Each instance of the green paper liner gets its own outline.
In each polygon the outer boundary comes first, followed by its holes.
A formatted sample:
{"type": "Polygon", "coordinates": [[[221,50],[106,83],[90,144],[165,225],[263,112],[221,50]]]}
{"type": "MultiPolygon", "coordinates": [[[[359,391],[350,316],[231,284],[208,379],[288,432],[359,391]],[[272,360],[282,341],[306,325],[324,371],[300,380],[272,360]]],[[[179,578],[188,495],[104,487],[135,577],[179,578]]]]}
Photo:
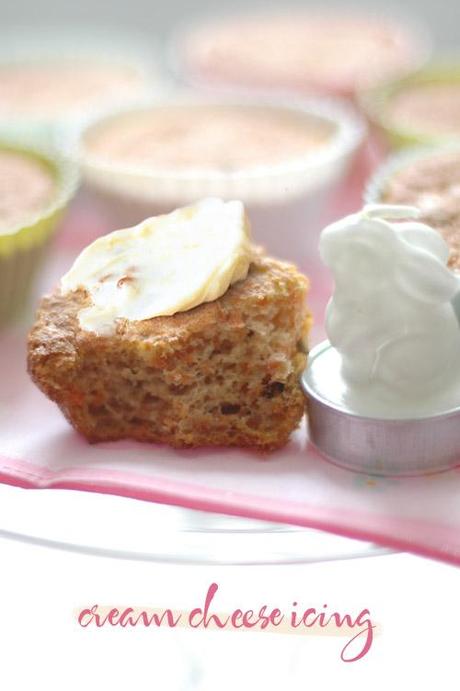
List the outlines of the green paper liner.
{"type": "Polygon", "coordinates": [[[14,152],[38,161],[51,172],[56,187],[53,201],[31,217],[24,223],[0,232],[0,327],[20,316],[28,301],[34,280],[45,256],[47,247],[68,204],[77,190],[79,179],[77,168],[71,160],[46,148],[34,146],[14,137],[9,137],[3,132],[0,138],[0,151],[14,152]]]}
{"type": "Polygon", "coordinates": [[[398,150],[410,147],[425,147],[441,145],[460,141],[460,135],[446,134],[433,135],[414,128],[400,125],[387,116],[387,105],[395,94],[409,86],[420,84],[445,83],[460,85],[460,62],[448,64],[434,64],[416,72],[408,77],[388,82],[384,85],[361,93],[359,99],[361,107],[370,120],[383,135],[392,149],[398,150]]]}

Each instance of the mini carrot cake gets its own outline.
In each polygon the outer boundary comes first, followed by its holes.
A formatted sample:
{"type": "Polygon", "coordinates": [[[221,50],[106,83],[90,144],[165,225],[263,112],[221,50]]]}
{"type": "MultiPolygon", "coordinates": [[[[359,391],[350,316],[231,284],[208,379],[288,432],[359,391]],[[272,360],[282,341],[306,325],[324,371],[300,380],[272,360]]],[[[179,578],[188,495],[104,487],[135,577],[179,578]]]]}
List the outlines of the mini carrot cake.
{"type": "Polygon", "coordinates": [[[31,155],[11,149],[0,149],[0,233],[13,229],[19,224],[26,222],[38,214],[51,203],[56,193],[55,188],[56,187],[52,172],[44,163],[31,155]]]}
{"type": "Polygon", "coordinates": [[[140,71],[137,65],[115,63],[102,59],[72,59],[65,56],[43,59],[39,57],[0,63],[0,119],[29,118],[57,118],[70,114],[76,110],[86,109],[123,98],[133,100],[142,97],[147,89],[145,77],[140,71]]]}
{"type": "Polygon", "coordinates": [[[29,339],[28,367],[34,382],[57,404],[74,427],[92,442],[129,438],[184,447],[209,445],[254,447],[265,451],[283,446],[303,415],[304,403],[298,380],[306,364],[306,339],[311,321],[306,302],[308,281],[294,266],[272,259],[251,244],[248,224],[242,203],[208,199],[191,206],[147,220],[137,226],[103,236],[83,251],[52,296],[44,297],[29,339]]]}
{"type": "Polygon", "coordinates": [[[5,325],[23,319],[28,307],[33,285],[47,252],[52,237],[59,227],[59,223],[78,187],[78,171],[73,162],[66,157],[46,147],[27,144],[11,134],[4,132],[0,141],[0,332],[5,325]]]}
{"type": "Polygon", "coordinates": [[[417,29],[394,19],[365,13],[334,10],[296,10],[290,7],[279,11],[268,11],[236,15],[197,24],[181,34],[176,41],[177,58],[187,78],[208,85],[285,89],[307,92],[317,91],[352,96],[358,88],[377,84],[393,76],[407,73],[420,64],[426,51],[425,40],[417,29]]]}
{"type": "Polygon", "coordinates": [[[457,80],[437,79],[408,83],[396,90],[389,100],[386,109],[386,117],[393,126],[420,134],[422,136],[436,139],[445,137],[449,138],[458,137],[460,130],[460,80],[457,75],[457,80]]]}
{"type": "Polygon", "coordinates": [[[425,152],[391,174],[382,187],[379,201],[391,204],[407,204],[419,207],[421,214],[420,219],[437,230],[442,234],[450,249],[449,265],[456,270],[460,270],[460,149],[435,150],[430,153],[425,152]]]}

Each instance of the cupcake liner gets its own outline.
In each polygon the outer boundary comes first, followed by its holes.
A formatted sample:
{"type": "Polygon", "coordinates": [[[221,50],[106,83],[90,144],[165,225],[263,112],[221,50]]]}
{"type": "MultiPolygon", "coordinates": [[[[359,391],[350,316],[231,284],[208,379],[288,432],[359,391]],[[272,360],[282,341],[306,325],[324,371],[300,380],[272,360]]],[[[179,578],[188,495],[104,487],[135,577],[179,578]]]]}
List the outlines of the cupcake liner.
{"type": "Polygon", "coordinates": [[[79,178],[76,166],[71,160],[43,147],[33,146],[15,138],[6,138],[4,134],[0,140],[0,151],[11,151],[39,161],[52,173],[56,186],[53,201],[38,213],[31,216],[24,222],[0,232],[0,327],[15,317],[19,316],[29,297],[34,278],[38,271],[50,240],[66,207],[77,190],[79,178]]]}
{"type": "Polygon", "coordinates": [[[48,239],[44,244],[18,251],[5,257],[0,257],[0,327],[21,315],[30,295],[35,277],[43,261],[48,244],[48,239]]]}
{"type": "Polygon", "coordinates": [[[107,193],[111,192],[133,201],[166,204],[180,200],[187,202],[205,196],[237,197],[249,203],[260,203],[286,200],[287,194],[295,199],[307,191],[320,188],[330,180],[336,178],[362,142],[366,132],[365,126],[361,119],[347,106],[331,99],[295,99],[280,92],[276,98],[255,99],[215,99],[189,94],[139,102],[136,106],[119,109],[102,117],[98,116],[88,119],[82,127],[75,130],[71,150],[82,166],[87,183],[107,193]],[[178,170],[163,168],[155,170],[137,165],[111,164],[96,156],[82,155],[82,141],[87,132],[118,116],[169,105],[178,106],[208,105],[239,106],[278,109],[304,113],[308,116],[331,123],[336,129],[329,143],[317,151],[294,160],[270,166],[258,166],[250,169],[232,172],[200,169],[178,170]]]}
{"type": "MultiPolygon", "coordinates": [[[[317,256],[317,241],[320,225],[319,218],[324,206],[345,174],[366,134],[365,124],[350,108],[331,100],[304,100],[293,103],[285,98],[260,100],[246,99],[209,99],[195,94],[175,97],[138,106],[137,111],[157,106],[174,105],[239,105],[271,108],[301,112],[333,124],[335,129],[330,142],[321,149],[298,159],[270,166],[262,165],[250,169],[237,171],[223,171],[198,169],[178,170],[159,168],[155,170],[134,166],[111,164],[93,155],[82,156],[82,139],[93,127],[97,127],[107,119],[89,121],[75,136],[73,155],[81,162],[87,193],[97,200],[113,228],[135,224],[148,217],[173,210],[202,198],[211,196],[244,201],[251,223],[254,241],[264,246],[269,253],[296,263],[305,270],[319,264],[317,256]]],[[[112,118],[134,111],[129,107],[108,117],[112,118]]]]}
{"type": "Polygon", "coordinates": [[[88,112],[105,111],[111,107],[115,108],[166,88],[166,81],[160,68],[157,49],[139,38],[110,32],[96,32],[92,29],[83,34],[78,31],[69,33],[68,29],[58,27],[41,30],[38,34],[36,29],[25,30],[24,27],[18,27],[0,40],[0,68],[23,64],[57,62],[61,59],[80,61],[94,60],[98,64],[105,63],[131,67],[139,78],[139,88],[135,94],[112,98],[105,97],[91,105],[54,115],[19,115],[9,116],[0,112],[0,129],[8,135],[25,137],[45,146],[54,145],[65,135],[67,127],[79,122],[87,116],[88,112]]]}
{"type": "MultiPolygon", "coordinates": [[[[223,95],[255,96],[287,88],[293,95],[337,97],[355,101],[357,88],[334,78],[334,74],[329,74],[327,79],[317,79],[312,75],[307,79],[282,85],[272,84],[273,80],[266,79],[264,83],[256,81],[248,83],[246,79],[226,79],[221,76],[212,75],[212,68],[205,71],[193,64],[193,60],[188,59],[186,47],[189,40],[197,30],[219,27],[230,21],[241,18],[276,16],[299,12],[299,6],[284,6],[282,11],[274,6],[260,10],[231,10],[217,14],[206,12],[197,17],[180,22],[171,34],[167,47],[166,63],[173,78],[179,83],[223,95]]],[[[389,22],[407,35],[413,47],[413,59],[405,67],[401,66],[397,74],[402,77],[420,69],[429,59],[432,53],[432,38],[426,25],[417,17],[399,8],[393,7],[390,13],[355,8],[355,17],[373,20],[377,19],[389,22]]],[[[304,13],[335,16],[343,13],[343,7],[339,6],[319,9],[309,8],[304,13]]]]}
{"type": "Polygon", "coordinates": [[[362,92],[359,97],[359,102],[362,109],[371,121],[383,135],[391,147],[396,150],[412,147],[444,145],[450,142],[460,141],[460,135],[446,134],[433,135],[416,129],[401,125],[393,121],[386,114],[387,106],[393,96],[400,91],[409,86],[420,84],[441,83],[460,83],[460,62],[448,64],[437,64],[426,67],[407,77],[391,81],[382,86],[362,92]]]}
{"type": "Polygon", "coordinates": [[[444,153],[460,151],[460,142],[455,142],[445,143],[441,145],[421,146],[409,149],[405,149],[390,156],[376,171],[367,184],[363,194],[363,199],[364,203],[379,203],[388,180],[395,174],[417,160],[422,160],[431,156],[444,153]]]}

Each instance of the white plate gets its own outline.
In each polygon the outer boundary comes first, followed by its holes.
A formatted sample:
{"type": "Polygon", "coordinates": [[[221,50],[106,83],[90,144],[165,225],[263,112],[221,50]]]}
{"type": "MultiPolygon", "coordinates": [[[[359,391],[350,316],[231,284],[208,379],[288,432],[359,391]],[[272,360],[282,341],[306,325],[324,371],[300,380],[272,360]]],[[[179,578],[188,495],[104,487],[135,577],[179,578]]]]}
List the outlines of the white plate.
{"type": "Polygon", "coordinates": [[[378,555],[393,551],[370,544],[314,530],[204,512],[107,495],[68,490],[27,490],[0,484],[0,537],[13,539],[54,548],[122,559],[165,562],[213,564],[272,564],[303,563],[378,555]]]}

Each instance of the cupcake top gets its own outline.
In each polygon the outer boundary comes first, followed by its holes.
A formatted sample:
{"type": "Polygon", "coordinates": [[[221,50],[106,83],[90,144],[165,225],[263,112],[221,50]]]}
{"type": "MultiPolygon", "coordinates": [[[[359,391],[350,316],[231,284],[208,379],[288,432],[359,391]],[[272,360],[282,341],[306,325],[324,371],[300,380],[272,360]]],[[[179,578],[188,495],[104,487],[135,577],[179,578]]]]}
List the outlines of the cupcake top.
{"type": "Polygon", "coordinates": [[[335,131],[334,125],[324,120],[293,111],[280,109],[230,105],[168,105],[135,112],[129,112],[103,121],[89,130],[83,140],[83,154],[116,164],[146,169],[162,169],[180,171],[195,169],[229,172],[282,163],[288,160],[302,157],[328,144],[335,131]]]}
{"type": "Polygon", "coordinates": [[[26,155],[19,152],[0,149],[0,234],[18,226],[42,211],[52,202],[56,191],[56,184],[52,172],[39,160],[31,156],[26,155]]]}
{"type": "Polygon", "coordinates": [[[0,118],[53,118],[71,114],[74,109],[80,110],[92,107],[102,102],[117,101],[140,94],[145,87],[145,77],[132,65],[112,63],[102,60],[64,59],[12,62],[0,64],[0,118]]]}
{"type": "Polygon", "coordinates": [[[352,92],[359,86],[374,84],[385,78],[405,72],[419,61],[421,52],[419,41],[407,29],[381,17],[370,17],[346,14],[310,12],[284,13],[236,17],[222,22],[208,23],[186,34],[182,53],[185,66],[191,73],[210,81],[227,84],[287,87],[322,86],[335,91],[352,92]]]}
{"type": "Polygon", "coordinates": [[[449,266],[460,271],[460,150],[446,150],[436,151],[413,160],[397,170],[385,181],[380,192],[380,201],[392,204],[409,204],[419,208],[421,212],[421,220],[439,231],[443,236],[450,248],[449,266]]]}
{"type": "Polygon", "coordinates": [[[390,125],[393,124],[399,128],[416,131],[422,134],[435,137],[440,136],[460,136],[460,80],[456,81],[432,81],[408,84],[396,91],[390,99],[386,107],[386,116],[390,125]]]}

